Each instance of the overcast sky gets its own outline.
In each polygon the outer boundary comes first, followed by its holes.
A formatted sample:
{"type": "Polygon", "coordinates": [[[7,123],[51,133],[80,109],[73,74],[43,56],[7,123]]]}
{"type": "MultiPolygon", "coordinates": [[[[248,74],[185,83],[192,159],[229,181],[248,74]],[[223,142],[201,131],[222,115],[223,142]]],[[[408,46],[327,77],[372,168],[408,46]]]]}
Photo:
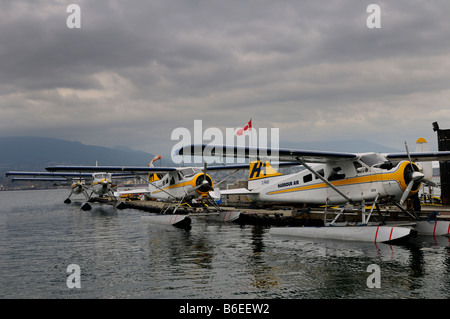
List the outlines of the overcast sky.
{"type": "Polygon", "coordinates": [[[433,145],[437,145],[431,122],[438,121],[441,128],[450,128],[450,0],[414,1],[371,1],[351,0],[332,1],[238,0],[46,1],[0,1],[0,136],[29,135],[61,138],[88,144],[108,146],[124,145],[152,153],[168,154],[176,142],[171,140],[172,131],[179,126],[193,131],[194,119],[203,120],[203,129],[210,127],[224,128],[244,126],[251,117],[256,128],[280,128],[280,145],[314,141],[362,139],[402,149],[404,140],[413,143],[421,135],[433,145]],[[372,3],[379,4],[381,9],[381,28],[368,29],[366,7],[372,3]],[[73,2],[81,7],[81,28],[67,28],[66,21],[69,15],[65,10],[73,2]]]}

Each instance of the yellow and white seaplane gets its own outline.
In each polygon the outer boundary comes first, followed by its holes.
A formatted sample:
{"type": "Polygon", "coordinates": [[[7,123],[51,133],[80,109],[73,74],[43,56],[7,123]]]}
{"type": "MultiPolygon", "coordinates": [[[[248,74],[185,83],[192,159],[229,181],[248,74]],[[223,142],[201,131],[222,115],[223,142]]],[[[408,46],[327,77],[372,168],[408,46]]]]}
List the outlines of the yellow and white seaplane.
{"type": "Polygon", "coordinates": [[[281,203],[298,203],[314,205],[344,205],[334,219],[328,222],[324,216],[324,227],[275,227],[270,230],[272,234],[320,237],[364,241],[387,242],[411,236],[412,228],[382,225],[371,225],[370,219],[374,209],[379,210],[379,204],[393,204],[413,218],[416,231],[425,235],[432,229],[435,235],[448,235],[450,231],[450,223],[443,221],[431,223],[419,220],[417,215],[404,209],[402,205],[408,197],[417,193],[422,183],[433,184],[420,170],[414,162],[443,161],[450,160],[450,152],[416,152],[410,153],[405,141],[406,152],[388,154],[333,152],[290,149],[279,149],[229,146],[223,145],[188,145],[177,150],[179,156],[194,156],[243,157],[257,160],[250,163],[248,179],[248,188],[221,191],[221,195],[239,194],[248,196],[250,200],[281,203]],[[360,207],[362,221],[356,225],[362,227],[338,227],[337,219],[349,206],[360,207]],[[299,172],[283,175],[273,168],[268,160],[275,160],[281,162],[296,162],[306,168],[299,172]],[[367,212],[366,205],[372,206],[367,212]]]}
{"type": "Polygon", "coordinates": [[[117,174],[114,174],[98,171],[98,168],[94,173],[72,172],[61,173],[53,172],[36,172],[12,171],[6,172],[6,176],[23,176],[21,177],[15,177],[11,179],[12,182],[29,181],[37,181],[71,183],[70,189],[70,193],[63,203],[71,204],[71,195],[83,194],[86,200],[81,206],[81,210],[89,210],[92,208],[89,202],[105,196],[109,196],[114,199],[112,180],[130,177],[130,175],[121,173],[117,174]],[[88,179],[92,182],[87,183],[88,179]]]}

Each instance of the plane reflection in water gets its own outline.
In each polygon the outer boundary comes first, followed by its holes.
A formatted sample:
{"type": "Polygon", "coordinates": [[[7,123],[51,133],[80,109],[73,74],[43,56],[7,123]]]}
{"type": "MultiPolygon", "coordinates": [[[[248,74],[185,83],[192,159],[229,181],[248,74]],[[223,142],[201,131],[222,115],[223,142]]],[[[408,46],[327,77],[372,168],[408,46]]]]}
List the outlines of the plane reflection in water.
{"type": "Polygon", "coordinates": [[[443,237],[419,236],[407,244],[394,245],[301,238],[288,240],[270,235],[270,229],[258,226],[204,222],[193,223],[189,231],[172,227],[142,223],[139,211],[125,209],[119,212],[111,207],[93,206],[91,213],[80,213],[77,206],[61,204],[60,199],[68,193],[65,189],[0,192],[0,238],[2,245],[0,256],[2,271],[0,296],[8,298],[73,298],[74,294],[81,298],[172,298],[257,299],[266,298],[307,299],[360,298],[367,299],[416,298],[447,299],[449,295],[450,259],[448,238],[443,237]],[[81,267],[82,290],[61,289],[61,274],[65,275],[65,268],[74,262],[81,267]],[[368,289],[366,282],[369,275],[367,269],[373,263],[381,268],[381,289],[368,289]]]}

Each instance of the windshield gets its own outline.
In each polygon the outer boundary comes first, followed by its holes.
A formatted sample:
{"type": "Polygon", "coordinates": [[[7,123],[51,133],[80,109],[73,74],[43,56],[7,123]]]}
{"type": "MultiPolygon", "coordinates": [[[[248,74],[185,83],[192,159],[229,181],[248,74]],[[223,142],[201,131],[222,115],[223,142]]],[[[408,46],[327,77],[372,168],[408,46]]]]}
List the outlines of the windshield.
{"type": "Polygon", "coordinates": [[[111,180],[111,174],[107,173],[96,173],[92,175],[94,176],[93,177],[96,179],[105,179],[105,178],[109,180],[110,178],[111,180]]]}
{"type": "Polygon", "coordinates": [[[377,154],[373,153],[374,154],[367,154],[360,157],[361,162],[362,162],[370,167],[371,167],[374,165],[383,163],[387,160],[381,156],[377,154]]]}
{"type": "Polygon", "coordinates": [[[195,168],[187,168],[180,170],[180,173],[185,177],[189,177],[194,175],[202,171],[199,167],[199,169],[195,168]]]}

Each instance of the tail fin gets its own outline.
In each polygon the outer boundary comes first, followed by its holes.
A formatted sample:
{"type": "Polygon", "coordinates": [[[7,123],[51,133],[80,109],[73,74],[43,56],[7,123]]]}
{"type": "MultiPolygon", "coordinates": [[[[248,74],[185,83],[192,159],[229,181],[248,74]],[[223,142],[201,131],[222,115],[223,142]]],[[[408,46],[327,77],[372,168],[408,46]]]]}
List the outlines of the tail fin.
{"type": "Polygon", "coordinates": [[[253,188],[262,186],[260,182],[254,182],[266,178],[284,175],[278,172],[272,167],[268,161],[264,162],[264,163],[260,161],[254,161],[250,163],[248,179],[249,183],[248,188],[251,189],[255,189],[253,188]]]}
{"type": "MultiPolygon", "coordinates": [[[[418,162],[416,163],[419,167],[424,175],[425,175],[425,179],[431,180],[433,173],[432,162],[430,161],[426,161],[428,162],[418,162]]],[[[418,138],[416,142],[416,152],[429,152],[430,150],[429,146],[425,138],[418,138]]]]}
{"type": "Polygon", "coordinates": [[[149,174],[149,175],[148,179],[150,183],[151,183],[160,179],[156,173],[152,173],[154,174],[149,174]]]}
{"type": "MultiPolygon", "coordinates": [[[[148,179],[150,183],[156,181],[160,179],[156,173],[152,173],[154,174],[148,174],[148,179]]],[[[148,167],[154,167],[153,163],[157,160],[159,160],[161,159],[161,155],[156,155],[148,165],[148,167]]]]}

